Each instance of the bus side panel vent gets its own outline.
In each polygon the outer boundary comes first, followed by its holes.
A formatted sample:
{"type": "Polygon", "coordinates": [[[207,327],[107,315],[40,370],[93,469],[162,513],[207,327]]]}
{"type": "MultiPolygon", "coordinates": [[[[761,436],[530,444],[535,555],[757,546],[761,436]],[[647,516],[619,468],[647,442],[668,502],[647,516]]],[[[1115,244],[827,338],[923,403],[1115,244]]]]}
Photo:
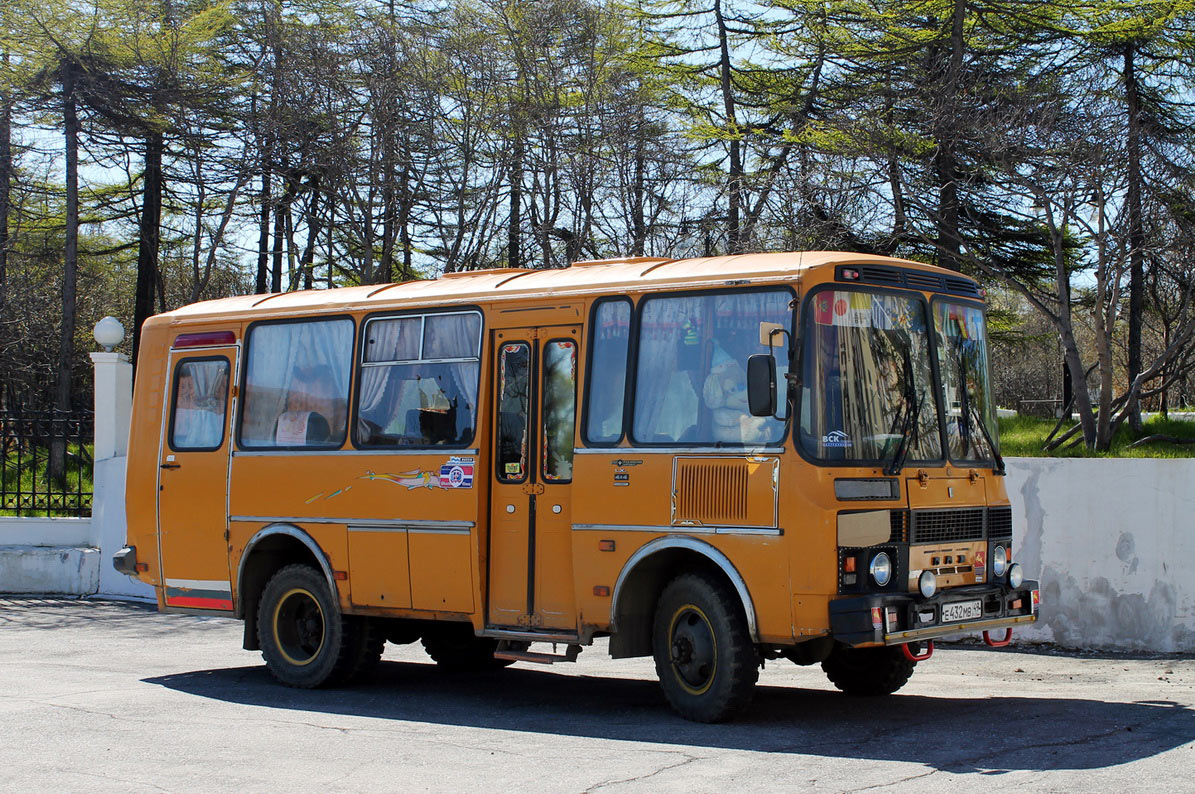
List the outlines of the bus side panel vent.
{"type": "Polygon", "coordinates": [[[717,526],[774,527],[775,521],[777,460],[773,459],[677,457],[674,465],[672,499],[672,525],[677,526],[717,526]]]}

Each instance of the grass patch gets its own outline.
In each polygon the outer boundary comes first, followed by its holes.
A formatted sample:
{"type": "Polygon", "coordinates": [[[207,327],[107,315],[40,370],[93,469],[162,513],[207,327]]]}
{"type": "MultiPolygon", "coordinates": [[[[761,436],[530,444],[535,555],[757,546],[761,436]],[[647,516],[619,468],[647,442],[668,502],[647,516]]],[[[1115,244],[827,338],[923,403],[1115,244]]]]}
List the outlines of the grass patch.
{"type": "Polygon", "coordinates": [[[0,463],[0,516],[60,517],[65,516],[90,515],[93,492],[93,444],[68,443],[63,481],[53,481],[48,476],[49,448],[32,444],[23,450],[20,456],[11,450],[0,463]]]}
{"type": "Polygon", "coordinates": [[[1080,442],[1076,447],[1067,449],[1066,445],[1050,453],[1041,451],[1045,440],[1057,420],[1020,416],[999,418],[999,441],[1001,454],[1007,457],[1061,457],[1076,458],[1099,457],[1149,458],[1195,458],[1195,444],[1178,444],[1154,442],[1135,448],[1129,447],[1135,440],[1156,434],[1195,439],[1195,422],[1156,417],[1144,422],[1141,433],[1133,432],[1126,423],[1121,426],[1113,440],[1112,447],[1108,452],[1093,452],[1080,442]]]}

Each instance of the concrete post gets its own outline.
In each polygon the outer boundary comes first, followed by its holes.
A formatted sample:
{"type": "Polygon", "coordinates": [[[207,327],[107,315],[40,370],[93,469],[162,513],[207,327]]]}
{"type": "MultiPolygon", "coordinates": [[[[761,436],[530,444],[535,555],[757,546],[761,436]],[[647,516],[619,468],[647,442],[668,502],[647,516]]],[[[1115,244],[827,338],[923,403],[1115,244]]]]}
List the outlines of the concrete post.
{"type": "Polygon", "coordinates": [[[131,415],[133,368],[127,356],[111,351],[124,338],[124,330],[114,318],[106,317],[96,325],[94,337],[107,351],[90,353],[94,370],[94,451],[92,529],[92,542],[100,551],[99,576],[99,595],[140,598],[153,598],[152,588],[114,570],[111,564],[112,555],[125,544],[127,531],[125,511],[125,476],[131,415]]]}
{"type": "Polygon", "coordinates": [[[133,368],[128,358],[124,354],[113,352],[94,352],[90,354],[94,370],[94,458],[96,462],[126,455],[131,416],[132,382],[133,368]]]}

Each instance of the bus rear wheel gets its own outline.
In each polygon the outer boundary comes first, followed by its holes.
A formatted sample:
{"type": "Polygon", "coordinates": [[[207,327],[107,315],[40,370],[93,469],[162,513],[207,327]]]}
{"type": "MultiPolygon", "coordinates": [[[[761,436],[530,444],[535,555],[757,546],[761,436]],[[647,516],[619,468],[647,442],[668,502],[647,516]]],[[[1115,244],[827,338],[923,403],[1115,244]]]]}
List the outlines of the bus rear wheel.
{"type": "Polygon", "coordinates": [[[310,688],[342,683],[371,666],[380,658],[383,643],[370,625],[362,620],[343,615],[322,573],[307,565],[297,564],[284,567],[277,571],[264,588],[259,605],[258,638],[268,670],[279,682],[291,687],[310,688]]]}
{"type": "Polygon", "coordinates": [[[839,644],[822,663],[822,668],[831,682],[840,690],[851,696],[880,696],[894,693],[907,683],[917,663],[905,657],[899,646],[855,648],[839,644]]]}
{"type": "Polygon", "coordinates": [[[657,605],[653,629],[653,648],[656,670],[665,696],[672,708],[684,718],[701,722],[719,722],[729,719],[749,704],[758,675],[759,659],[736,596],[722,581],[701,573],[688,573],[676,577],[665,588],[657,605]]]}

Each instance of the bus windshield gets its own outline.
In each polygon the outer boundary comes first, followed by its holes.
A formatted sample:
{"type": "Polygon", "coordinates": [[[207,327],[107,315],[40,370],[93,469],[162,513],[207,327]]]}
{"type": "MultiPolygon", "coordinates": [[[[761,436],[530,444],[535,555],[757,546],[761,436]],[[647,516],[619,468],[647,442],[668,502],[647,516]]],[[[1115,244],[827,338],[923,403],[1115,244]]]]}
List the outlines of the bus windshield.
{"type": "Polygon", "coordinates": [[[935,301],[933,305],[936,345],[946,407],[946,427],[950,458],[957,461],[991,461],[994,457],[992,444],[996,443],[997,423],[989,376],[984,314],[981,306],[957,302],[935,301]]]}
{"type": "Polygon", "coordinates": [[[890,462],[900,455],[913,462],[942,460],[942,444],[938,424],[936,391],[933,387],[925,302],[918,296],[873,293],[859,290],[826,289],[815,293],[805,318],[800,433],[802,448],[813,459],[837,462],[890,462]]]}

